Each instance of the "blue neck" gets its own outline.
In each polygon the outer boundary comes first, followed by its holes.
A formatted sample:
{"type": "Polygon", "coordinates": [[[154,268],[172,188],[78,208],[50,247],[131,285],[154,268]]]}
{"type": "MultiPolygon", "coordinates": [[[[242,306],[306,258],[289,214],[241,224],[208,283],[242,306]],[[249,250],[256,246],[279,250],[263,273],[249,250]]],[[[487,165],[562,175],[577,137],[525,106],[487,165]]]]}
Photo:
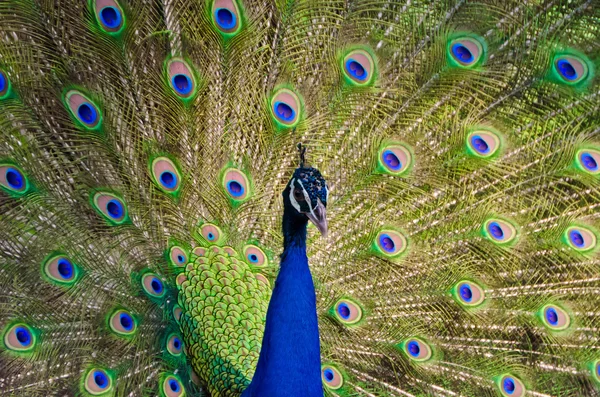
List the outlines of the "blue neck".
{"type": "Polygon", "coordinates": [[[251,384],[241,396],[245,397],[323,397],[320,369],[320,347],[315,292],[306,254],[306,217],[297,215],[294,210],[285,210],[283,223],[284,249],[281,259],[281,266],[269,304],[261,351],[257,367],[251,384]]]}

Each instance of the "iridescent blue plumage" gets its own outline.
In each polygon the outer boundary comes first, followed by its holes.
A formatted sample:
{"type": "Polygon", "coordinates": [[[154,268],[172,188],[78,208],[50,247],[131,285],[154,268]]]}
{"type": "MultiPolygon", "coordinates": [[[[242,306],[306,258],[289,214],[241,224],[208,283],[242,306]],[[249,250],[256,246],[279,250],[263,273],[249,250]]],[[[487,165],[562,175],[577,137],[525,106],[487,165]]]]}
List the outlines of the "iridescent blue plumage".
{"type": "Polygon", "coordinates": [[[268,308],[264,336],[258,364],[250,386],[243,392],[242,397],[319,397],[323,396],[321,376],[320,347],[315,292],[306,254],[306,228],[310,218],[322,232],[326,233],[325,207],[328,194],[326,184],[319,171],[313,168],[300,167],[295,172],[292,179],[283,193],[284,203],[284,212],[282,224],[284,239],[284,250],[281,256],[280,271],[278,275],[268,308]],[[285,379],[285,388],[282,387],[282,379],[285,379]]]}

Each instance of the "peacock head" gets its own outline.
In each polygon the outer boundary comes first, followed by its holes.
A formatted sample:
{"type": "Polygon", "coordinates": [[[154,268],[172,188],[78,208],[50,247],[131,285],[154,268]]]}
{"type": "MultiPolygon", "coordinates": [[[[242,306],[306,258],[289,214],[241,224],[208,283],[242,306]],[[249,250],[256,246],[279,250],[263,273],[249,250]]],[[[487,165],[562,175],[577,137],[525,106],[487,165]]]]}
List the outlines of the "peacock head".
{"type": "Polygon", "coordinates": [[[326,208],[328,196],[328,189],[325,180],[317,169],[310,167],[306,167],[302,164],[295,171],[291,179],[283,193],[284,205],[287,209],[292,211],[294,216],[310,220],[324,236],[327,234],[327,229],[326,208]]]}

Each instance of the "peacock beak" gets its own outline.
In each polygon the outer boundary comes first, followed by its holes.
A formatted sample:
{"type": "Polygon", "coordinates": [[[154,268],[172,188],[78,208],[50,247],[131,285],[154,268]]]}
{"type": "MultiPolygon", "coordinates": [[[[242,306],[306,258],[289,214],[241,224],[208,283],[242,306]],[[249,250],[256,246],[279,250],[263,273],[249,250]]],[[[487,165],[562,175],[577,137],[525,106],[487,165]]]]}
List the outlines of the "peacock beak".
{"type": "Polygon", "coordinates": [[[315,208],[310,212],[306,214],[309,219],[318,229],[322,235],[322,236],[326,237],[328,228],[326,214],[326,209],[322,202],[317,198],[317,204],[315,208]]]}

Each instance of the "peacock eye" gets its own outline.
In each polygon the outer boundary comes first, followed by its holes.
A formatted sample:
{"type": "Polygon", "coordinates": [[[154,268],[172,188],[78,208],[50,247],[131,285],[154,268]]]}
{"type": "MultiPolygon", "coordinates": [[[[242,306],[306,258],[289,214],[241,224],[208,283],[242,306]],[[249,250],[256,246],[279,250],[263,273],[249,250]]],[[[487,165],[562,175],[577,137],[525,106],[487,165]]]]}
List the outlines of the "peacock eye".
{"type": "Polygon", "coordinates": [[[429,360],[432,356],[432,349],[428,344],[421,340],[417,338],[410,338],[403,342],[403,347],[404,351],[410,359],[417,362],[421,362],[429,360]]]}
{"type": "Polygon", "coordinates": [[[566,311],[561,308],[557,306],[552,304],[548,304],[543,307],[540,311],[540,316],[542,319],[545,326],[550,329],[556,331],[564,330],[568,328],[570,324],[570,319],[569,315],[566,311]]]}
{"type": "Polygon", "coordinates": [[[521,397],[525,395],[526,391],[525,387],[521,381],[512,375],[506,374],[499,377],[497,383],[500,390],[501,395],[507,397],[521,397]]]}
{"type": "Polygon", "coordinates": [[[122,309],[118,309],[112,313],[109,319],[109,325],[111,330],[117,334],[121,336],[128,336],[133,335],[136,331],[137,327],[137,323],[133,317],[128,311],[122,309]]]}
{"type": "Polygon", "coordinates": [[[167,349],[170,354],[174,356],[178,356],[181,355],[182,350],[183,346],[183,342],[181,340],[177,335],[174,334],[170,336],[169,337],[167,341],[167,349]]]}
{"type": "Polygon", "coordinates": [[[162,391],[163,391],[162,395],[169,397],[180,397],[185,395],[185,390],[181,382],[178,378],[173,375],[169,375],[164,378],[162,387],[162,391]]]}
{"type": "Polygon", "coordinates": [[[324,383],[329,389],[336,390],[342,387],[344,380],[343,376],[338,369],[331,365],[322,365],[321,371],[322,379],[324,383]]]}
{"type": "Polygon", "coordinates": [[[293,194],[294,194],[294,198],[298,201],[305,201],[305,197],[303,192],[301,189],[295,188],[293,194]]]}
{"type": "Polygon", "coordinates": [[[7,329],[4,334],[4,343],[6,347],[10,350],[15,351],[22,351],[20,352],[31,350],[33,349],[36,343],[36,339],[35,335],[32,330],[28,325],[22,323],[18,323],[7,329]]]}
{"type": "Polygon", "coordinates": [[[93,395],[99,395],[104,394],[112,390],[113,384],[113,379],[106,370],[99,368],[91,368],[85,377],[84,387],[87,392],[93,395]]]}

